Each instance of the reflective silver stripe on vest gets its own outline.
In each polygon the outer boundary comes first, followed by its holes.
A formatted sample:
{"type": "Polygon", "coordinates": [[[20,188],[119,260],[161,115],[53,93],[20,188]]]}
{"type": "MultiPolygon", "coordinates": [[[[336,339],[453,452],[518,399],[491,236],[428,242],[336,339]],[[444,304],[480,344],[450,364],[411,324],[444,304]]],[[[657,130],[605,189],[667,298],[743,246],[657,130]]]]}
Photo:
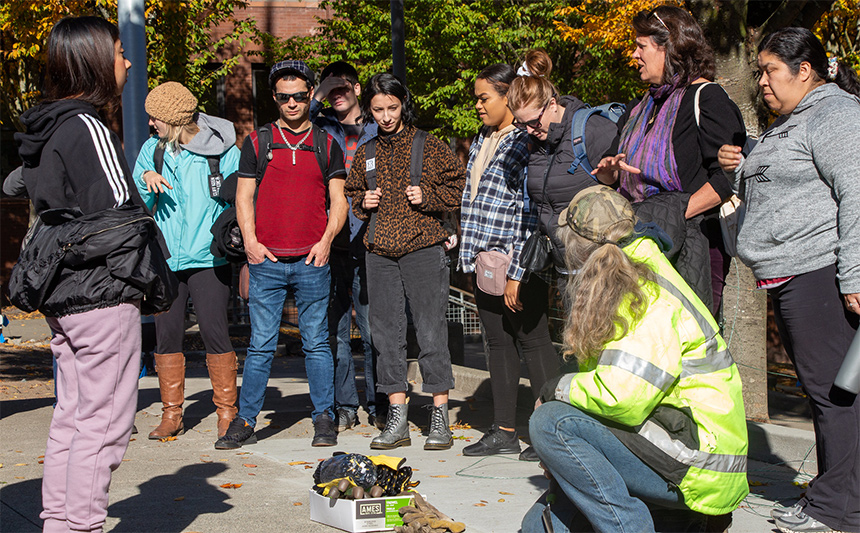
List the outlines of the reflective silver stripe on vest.
{"type": "Polygon", "coordinates": [[[660,368],[652,363],[627,352],[615,349],[609,349],[602,352],[598,362],[599,365],[611,366],[625,370],[646,381],[665,393],[675,381],[676,377],[660,368]]]}
{"type": "Polygon", "coordinates": [[[667,291],[679,300],[687,312],[691,314],[707,339],[705,343],[705,358],[691,360],[683,359],[682,365],[681,379],[686,378],[695,374],[705,374],[729,368],[735,363],[727,349],[719,350],[717,336],[718,332],[714,329],[710,321],[694,306],[693,302],[668,280],[655,272],[657,284],[663,289],[667,291]]]}
{"type": "Polygon", "coordinates": [[[691,449],[678,440],[673,439],[665,429],[652,421],[648,420],[642,426],[638,434],[656,446],[663,452],[677,461],[687,466],[712,471],[726,473],[745,473],[747,469],[747,455],[712,454],[704,451],[691,449]]]}

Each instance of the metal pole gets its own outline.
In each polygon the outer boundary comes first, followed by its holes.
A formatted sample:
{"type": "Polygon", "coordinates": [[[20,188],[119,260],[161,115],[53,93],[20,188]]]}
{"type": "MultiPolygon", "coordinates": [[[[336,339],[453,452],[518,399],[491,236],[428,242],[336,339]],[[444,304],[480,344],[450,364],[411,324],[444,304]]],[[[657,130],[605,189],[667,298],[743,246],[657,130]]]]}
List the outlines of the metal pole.
{"type": "Polygon", "coordinates": [[[406,83],[405,50],[405,34],[404,11],[404,4],[403,0],[390,0],[391,18],[391,36],[392,46],[393,74],[404,83],[406,83]]]}
{"type": "Polygon", "coordinates": [[[121,38],[126,56],[132,64],[122,97],[124,151],[130,167],[133,167],[140,149],[149,136],[148,118],[144,108],[144,101],[148,93],[146,47],[144,12],[144,0],[118,0],[118,19],[121,38]]]}

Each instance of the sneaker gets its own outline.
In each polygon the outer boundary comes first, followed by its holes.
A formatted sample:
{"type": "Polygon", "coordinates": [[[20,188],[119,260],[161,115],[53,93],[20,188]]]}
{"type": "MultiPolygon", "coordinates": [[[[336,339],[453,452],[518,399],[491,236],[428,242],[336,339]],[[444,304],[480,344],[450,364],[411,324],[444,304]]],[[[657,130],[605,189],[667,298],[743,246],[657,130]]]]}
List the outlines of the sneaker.
{"type": "Polygon", "coordinates": [[[783,533],[841,533],[840,531],[830,527],[807,515],[801,510],[795,514],[781,517],[774,520],[776,527],[783,533]]]}
{"type": "Polygon", "coordinates": [[[538,455],[533,446],[528,446],[519,456],[518,458],[520,461],[535,462],[541,461],[538,455]]]}
{"type": "Polygon", "coordinates": [[[482,437],[478,442],[463,448],[463,455],[468,456],[483,456],[499,454],[515,454],[520,453],[520,446],[517,437],[516,431],[509,431],[503,430],[494,425],[482,437]]]}
{"type": "Polygon", "coordinates": [[[257,442],[257,438],[254,432],[254,428],[243,419],[236,415],[230,423],[224,436],[218,439],[215,444],[215,449],[222,450],[237,449],[246,444],[253,444],[257,442]]]}
{"type": "Polygon", "coordinates": [[[358,424],[357,415],[356,411],[352,411],[348,409],[341,408],[337,410],[337,422],[336,431],[339,433],[349,430],[358,424]]]}
{"type": "Polygon", "coordinates": [[[795,515],[800,512],[803,508],[800,504],[796,504],[790,507],[785,507],[775,508],[771,510],[770,514],[773,519],[782,518],[795,515]]]}
{"type": "Polygon", "coordinates": [[[312,446],[316,447],[331,446],[335,446],[337,443],[337,435],[335,423],[326,411],[318,416],[316,420],[313,422],[314,428],[314,436],[312,440],[312,446]]]}

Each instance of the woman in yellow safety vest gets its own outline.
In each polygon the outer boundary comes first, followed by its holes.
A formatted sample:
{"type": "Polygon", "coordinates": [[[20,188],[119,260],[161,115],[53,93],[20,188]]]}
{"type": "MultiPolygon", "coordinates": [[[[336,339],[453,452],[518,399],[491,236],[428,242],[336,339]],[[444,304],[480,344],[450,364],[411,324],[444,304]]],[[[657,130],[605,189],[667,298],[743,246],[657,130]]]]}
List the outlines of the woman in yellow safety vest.
{"type": "Polygon", "coordinates": [[[581,530],[590,526],[599,531],[653,531],[659,509],[683,511],[667,514],[675,519],[680,516],[710,528],[728,526],[730,514],[749,492],[746,475],[747,437],[740,376],[710,312],[661,253],[663,232],[657,227],[638,223],[628,201],[608,187],[598,185],[579,192],[559,217],[559,237],[565,242],[567,269],[579,271],[565,289],[569,312],[564,333],[566,356],[576,355],[580,371],[562,375],[543,386],[540,403],[530,422],[530,437],[551,482],[550,491],[524,516],[522,532],[544,531],[544,523],[550,521],[555,532],[581,530]]]}

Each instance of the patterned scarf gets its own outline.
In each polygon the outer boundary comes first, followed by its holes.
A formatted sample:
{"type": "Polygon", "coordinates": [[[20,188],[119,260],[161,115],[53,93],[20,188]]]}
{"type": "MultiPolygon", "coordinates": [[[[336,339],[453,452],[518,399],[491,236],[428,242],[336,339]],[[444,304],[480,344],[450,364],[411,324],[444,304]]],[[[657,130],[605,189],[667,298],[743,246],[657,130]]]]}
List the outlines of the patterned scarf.
{"type": "Polygon", "coordinates": [[[629,119],[622,130],[619,153],[624,153],[628,164],[641,170],[641,174],[632,174],[625,171],[619,171],[619,192],[633,202],[641,201],[650,196],[662,191],[678,191],[682,189],[675,159],[672,137],[678,109],[686,90],[676,76],[673,83],[650,88],[648,93],[632,111],[629,119]],[[653,117],[655,106],[662,105],[653,117]]]}

